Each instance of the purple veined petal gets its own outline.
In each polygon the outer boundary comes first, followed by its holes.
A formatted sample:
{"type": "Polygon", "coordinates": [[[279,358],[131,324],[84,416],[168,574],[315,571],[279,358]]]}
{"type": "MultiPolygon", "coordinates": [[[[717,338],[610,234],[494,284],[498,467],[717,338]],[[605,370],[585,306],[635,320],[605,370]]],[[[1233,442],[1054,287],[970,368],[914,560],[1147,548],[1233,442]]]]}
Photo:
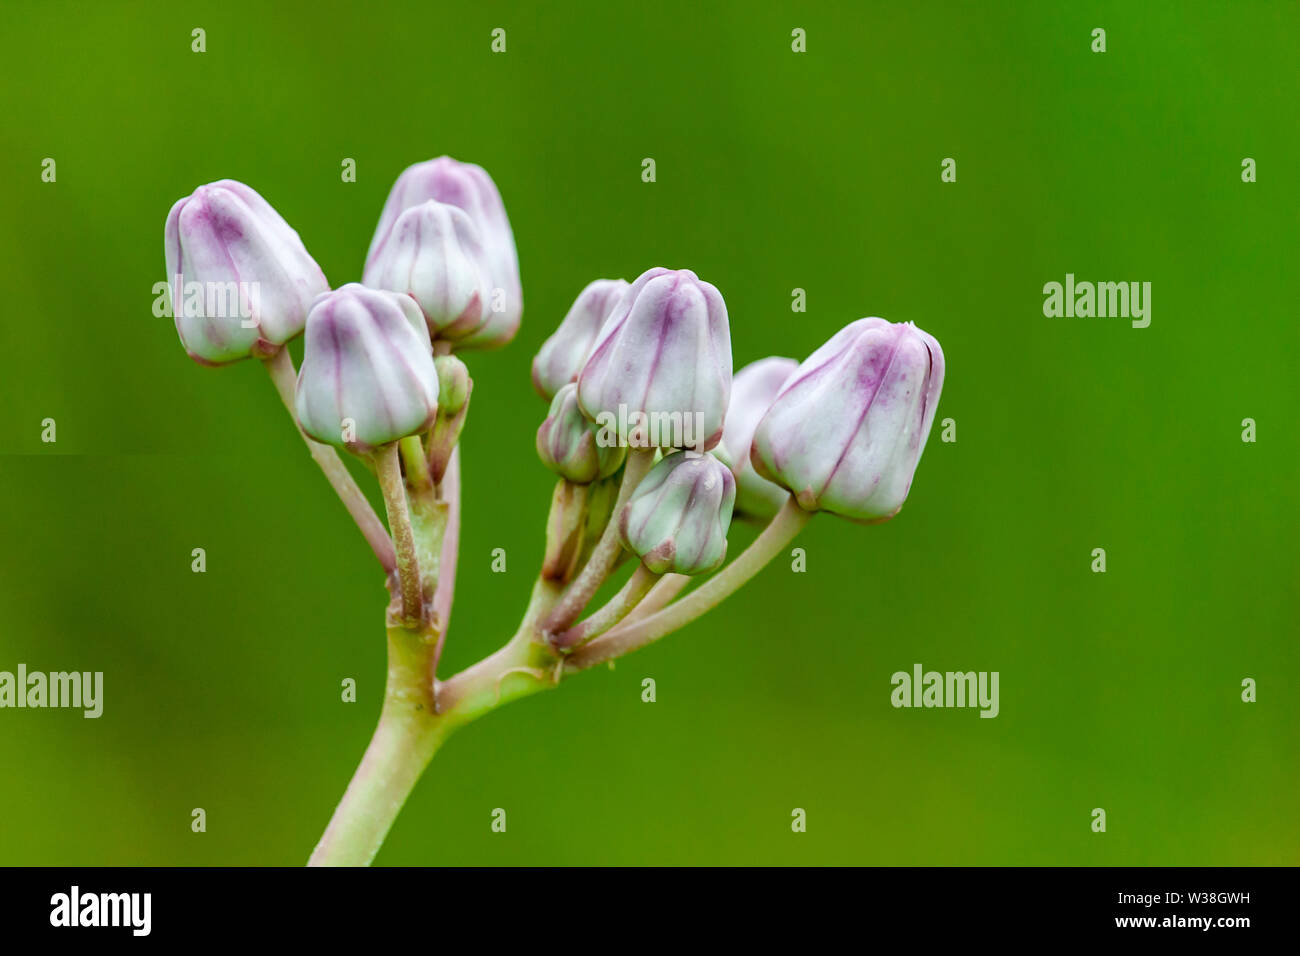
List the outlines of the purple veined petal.
{"type": "Polygon", "coordinates": [[[588,484],[612,474],[621,466],[626,456],[627,448],[617,445],[607,445],[600,441],[597,429],[583,416],[577,404],[575,384],[569,383],[559,390],[552,401],[546,418],[537,431],[536,444],[539,457],[548,468],[574,484],[588,484]]]}
{"type": "Polygon", "coordinates": [[[425,320],[415,301],[405,294],[370,289],[353,282],[316,300],[307,319],[303,364],[298,377],[295,406],[300,424],[314,439],[361,453],[429,428],[437,413],[439,384],[425,320]]]}
{"type": "Polygon", "coordinates": [[[754,517],[767,518],[774,516],[788,497],[787,490],[758,475],[750,461],[750,450],[755,429],[781,389],[798,367],[798,362],[791,358],[769,357],[749,364],[735,374],[722,439],[713,453],[732,470],[737,482],[737,511],[754,517]]]}
{"type": "Polygon", "coordinates": [[[403,211],[392,226],[388,240],[365,268],[364,285],[410,295],[422,309],[432,338],[456,342],[481,330],[489,318],[488,309],[492,286],[485,253],[477,229],[469,217],[457,207],[431,200],[403,211]]]}
{"type": "Polygon", "coordinates": [[[204,364],[218,365],[271,351],[301,333],[311,300],[328,289],[328,282],[297,234],[254,189],[231,179],[202,186],[172,206],[165,227],[165,258],[177,332],[190,355],[204,364]]]}
{"type": "Polygon", "coordinates": [[[712,570],[725,561],[728,533],[735,500],[735,480],[730,470],[712,455],[680,451],[667,456],[653,466],[617,517],[621,539],[626,547],[640,558],[647,568],[656,573],[700,574],[712,570]]]}
{"type": "Polygon", "coordinates": [[[934,418],[943,379],[943,353],[936,339],[909,323],[891,324],[882,319],[870,318],[851,323],[816,351],[790,376],[756,427],[749,457],[758,475],[788,489],[805,509],[830,511],[863,522],[885,521],[902,508],[934,418]]]}
{"type": "Polygon", "coordinates": [[[491,280],[491,290],[483,322],[476,330],[457,341],[457,348],[496,348],[507,344],[518,330],[523,307],[517,253],[511,228],[499,191],[489,175],[480,167],[444,156],[406,168],[398,178],[386,202],[367,255],[366,266],[367,272],[393,239],[393,227],[403,212],[430,200],[458,207],[466,213],[479,232],[491,280]]]}
{"type": "Polygon", "coordinates": [[[673,271],[659,268],[644,273],[627,289],[605,323],[578,378],[578,398],[584,413],[595,422],[616,420],[619,439],[631,445],[650,445],[667,449],[689,446],[701,451],[712,448],[721,438],[731,387],[732,368],[729,328],[725,304],[717,289],[688,270],[673,271]]]}
{"type": "Polygon", "coordinates": [[[618,305],[629,284],[623,279],[599,279],[590,283],[582,290],[557,329],[542,345],[532,363],[532,381],[538,393],[549,400],[566,384],[575,382],[606,322],[618,305]]]}

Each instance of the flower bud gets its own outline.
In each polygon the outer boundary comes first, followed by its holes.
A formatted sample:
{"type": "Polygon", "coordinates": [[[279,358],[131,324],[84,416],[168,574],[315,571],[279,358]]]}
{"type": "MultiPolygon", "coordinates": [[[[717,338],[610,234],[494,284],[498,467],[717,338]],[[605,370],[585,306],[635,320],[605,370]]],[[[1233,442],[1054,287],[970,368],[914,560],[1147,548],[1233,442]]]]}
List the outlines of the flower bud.
{"type": "Polygon", "coordinates": [[[439,355],[434,358],[440,388],[438,404],[440,417],[452,418],[464,410],[468,402],[472,385],[468,370],[464,362],[455,355],[439,355]]]}
{"type": "Polygon", "coordinates": [[[549,401],[564,384],[575,382],[605,322],[629,284],[623,279],[598,279],[586,286],[579,295],[558,328],[542,345],[532,363],[532,380],[537,391],[549,401]]]}
{"type": "Polygon", "coordinates": [[[319,441],[362,452],[428,429],[436,417],[439,388],[427,327],[418,307],[410,296],[370,289],[353,282],[318,298],[307,316],[304,358],[297,382],[296,411],[303,431],[319,441]]]}
{"type": "Polygon", "coordinates": [[[654,268],[643,274],[627,289],[606,322],[578,379],[578,397],[583,412],[622,444],[643,447],[709,449],[720,440],[731,387],[732,363],[727,312],[719,291],[689,270],[654,268]]]}
{"type": "Polygon", "coordinates": [[[404,211],[432,200],[458,207],[466,213],[477,229],[490,279],[483,323],[456,342],[456,348],[495,348],[507,344],[517,332],[522,312],[522,297],[516,249],[511,229],[501,197],[491,178],[481,167],[444,156],[408,167],[398,178],[388,197],[367,256],[366,274],[393,236],[393,228],[404,211]]]}
{"type": "Polygon", "coordinates": [[[735,499],[735,480],[730,470],[711,455],[682,451],[667,456],[656,464],[637,487],[619,516],[619,531],[624,545],[639,557],[649,570],[656,573],[698,574],[714,569],[726,559],[727,535],[735,499]]]}
{"type": "Polygon", "coordinates": [[[477,332],[489,318],[488,301],[492,286],[486,258],[476,228],[468,216],[457,207],[431,200],[403,212],[395,222],[386,242],[366,267],[363,280],[366,286],[412,295],[423,312],[432,338],[455,341],[477,332]]]}
{"type": "Polygon", "coordinates": [[[434,365],[438,376],[439,390],[437,415],[429,433],[428,444],[429,463],[434,481],[440,483],[444,476],[466,420],[472,382],[464,362],[454,354],[434,356],[434,365]]]}
{"type": "Polygon", "coordinates": [[[312,299],[330,288],[320,268],[307,251],[297,233],[254,189],[231,179],[200,186],[193,194],[174,203],[165,225],[165,255],[175,326],[189,356],[206,365],[220,365],[255,355],[265,358],[302,331],[312,299]]]}
{"type": "Polygon", "coordinates": [[[911,323],[892,324],[880,318],[863,318],[845,327],[801,364],[783,387],[755,430],[750,458],[758,473],[790,490],[805,510],[825,510],[868,524],[889,519],[902,507],[931,427],[944,378],[944,357],[938,341],[911,323]]]}
{"type": "Polygon", "coordinates": [[[750,451],[754,430],[781,388],[798,366],[796,360],[780,357],[770,357],[749,364],[735,374],[722,438],[713,453],[732,470],[737,486],[736,508],[739,512],[759,518],[769,518],[775,515],[789,496],[783,488],[759,476],[750,461],[750,451]]]}
{"type": "Polygon", "coordinates": [[[570,383],[562,387],[552,400],[547,417],[538,430],[536,440],[538,455],[547,467],[569,481],[578,484],[588,484],[611,474],[621,466],[626,455],[626,447],[612,444],[604,446],[598,442],[597,430],[582,414],[577,404],[576,385],[570,383]]]}

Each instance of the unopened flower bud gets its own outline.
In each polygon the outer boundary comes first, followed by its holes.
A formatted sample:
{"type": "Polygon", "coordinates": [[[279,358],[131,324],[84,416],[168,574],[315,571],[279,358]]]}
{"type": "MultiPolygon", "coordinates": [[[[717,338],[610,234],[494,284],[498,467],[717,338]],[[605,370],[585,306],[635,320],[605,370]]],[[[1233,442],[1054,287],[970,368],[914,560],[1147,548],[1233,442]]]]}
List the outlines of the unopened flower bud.
{"type": "Polygon", "coordinates": [[[458,415],[468,403],[472,384],[468,369],[464,362],[456,355],[435,355],[434,362],[437,372],[440,389],[439,398],[439,415],[447,417],[458,415]]]}
{"type": "Polygon", "coordinates": [[[755,430],[750,458],[758,473],[790,490],[804,509],[829,511],[862,522],[878,522],[892,517],[903,505],[933,421],[944,377],[944,356],[937,340],[911,323],[892,324],[880,318],[865,318],[849,324],[803,362],[782,388],[755,430]]]}
{"type": "Polygon", "coordinates": [[[552,400],[547,417],[538,430],[536,440],[538,455],[548,468],[573,483],[588,484],[611,474],[619,468],[626,455],[627,447],[616,445],[602,445],[598,440],[597,430],[583,415],[578,407],[576,396],[576,385],[571,383],[562,387],[552,400]]]}
{"type": "Polygon", "coordinates": [[[403,212],[431,200],[459,207],[468,215],[476,228],[486,256],[490,285],[483,321],[476,329],[456,341],[456,348],[495,348],[507,344],[517,332],[523,307],[516,247],[501,196],[491,178],[481,167],[444,156],[409,167],[400,175],[389,194],[367,256],[367,273],[392,236],[394,225],[403,212]]]}
{"type": "Polygon", "coordinates": [[[353,283],[318,298],[307,316],[304,359],[297,382],[296,411],[303,430],[317,440],[361,453],[427,429],[436,417],[439,386],[425,320],[411,296],[372,289],[353,283]]]}
{"type": "Polygon", "coordinates": [[[429,434],[429,461],[434,482],[441,482],[466,420],[472,383],[465,363],[455,355],[435,355],[434,363],[438,378],[439,392],[437,415],[429,434]]]}
{"type": "Polygon", "coordinates": [[[735,374],[722,438],[713,453],[732,470],[737,486],[736,510],[742,513],[761,518],[769,518],[775,515],[789,496],[783,488],[759,476],[750,461],[750,451],[754,430],[785,382],[799,365],[793,358],[769,357],[749,364],[735,374]]]}
{"type": "Polygon", "coordinates": [[[488,321],[492,280],[478,231],[468,215],[456,206],[431,200],[403,211],[395,221],[386,240],[365,268],[364,285],[411,295],[424,312],[431,338],[455,342],[475,333],[488,321]]]}
{"type": "Polygon", "coordinates": [[[308,309],[315,297],[330,288],[322,272],[307,251],[295,230],[252,188],[230,179],[204,185],[172,206],[165,225],[165,255],[174,321],[180,338],[190,356],[203,364],[220,365],[252,356],[267,357],[302,332],[308,309]]]}
{"type": "Polygon", "coordinates": [[[717,289],[688,270],[656,268],[643,273],[626,291],[606,322],[578,378],[579,403],[586,415],[613,435],[619,443],[634,447],[691,448],[702,451],[714,446],[721,437],[731,386],[732,362],[726,305],[717,289]]]}
{"type": "Polygon", "coordinates": [[[555,332],[542,345],[532,363],[532,380],[537,391],[546,399],[551,399],[562,386],[576,380],[605,322],[629,284],[623,279],[597,279],[583,289],[555,332]]]}
{"type": "Polygon", "coordinates": [[[726,559],[727,536],[735,500],[735,480],[730,470],[711,455],[682,451],[667,456],[656,464],[637,487],[618,518],[621,538],[626,547],[639,557],[649,570],[656,573],[698,574],[714,569],[726,559]]]}

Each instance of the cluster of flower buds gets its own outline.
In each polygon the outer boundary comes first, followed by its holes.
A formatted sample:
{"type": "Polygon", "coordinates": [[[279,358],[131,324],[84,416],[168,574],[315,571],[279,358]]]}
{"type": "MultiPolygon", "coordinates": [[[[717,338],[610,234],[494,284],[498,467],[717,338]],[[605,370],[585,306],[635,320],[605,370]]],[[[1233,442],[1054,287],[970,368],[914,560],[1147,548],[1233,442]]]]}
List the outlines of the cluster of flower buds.
{"type": "MultiPolygon", "coordinates": [[[[792,500],[805,512],[824,510],[861,522],[885,521],[902,508],[932,424],[945,372],[939,342],[913,325],[866,317],[845,327],[803,362],[774,356],[748,365],[733,378],[728,312],[720,292],[689,270],[652,268],[633,280],[599,279],[586,286],[531,363],[533,385],[551,404],[535,440],[539,457],[560,479],[555,500],[574,504],[552,521],[561,542],[547,566],[575,571],[582,555],[592,555],[597,579],[607,574],[620,545],[639,557],[648,574],[704,574],[725,560],[731,513],[770,519],[792,500]]],[[[518,262],[506,209],[491,178],[481,168],[443,157],[406,168],[390,191],[367,255],[362,281],[332,291],[295,230],[252,188],[227,180],[203,186],[173,206],[166,223],[166,256],[178,333],[189,354],[208,365],[259,356],[293,371],[282,345],[305,330],[304,358],[291,397],[301,429],[315,440],[368,455],[383,447],[393,470],[394,442],[421,435],[417,453],[403,444],[404,464],[440,483],[465,422],[473,382],[457,350],[503,346],[517,333],[522,309],[518,262]],[[233,289],[234,312],[185,308],[185,290],[194,284],[233,289]]]]}
{"type": "Polygon", "coordinates": [[[894,324],[874,318],[852,322],[802,363],[778,356],[754,362],[737,373],[733,384],[727,311],[719,291],[690,272],[657,268],[647,271],[626,288],[617,280],[598,280],[587,287],[533,361],[533,382],[540,394],[553,397],[550,413],[538,432],[537,451],[545,464],[569,482],[588,483],[614,473],[624,455],[601,455],[605,448],[657,449],[662,455],[612,519],[622,542],[653,573],[699,574],[715,568],[725,558],[727,533],[733,510],[753,518],[771,519],[791,497],[805,511],[825,510],[860,522],[884,521],[901,509],[931,426],[943,380],[943,354],[936,340],[910,323],[894,324]]]}
{"type": "MultiPolygon", "coordinates": [[[[253,189],[228,179],[201,187],[174,205],[166,221],[165,252],[177,331],[189,355],[207,365],[261,358],[316,458],[388,575],[390,660],[383,721],[398,713],[404,734],[452,717],[451,728],[502,701],[633,650],[694,619],[738,588],[784,547],[817,510],[868,523],[887,520],[902,508],[933,422],[944,378],[944,356],[936,339],[912,325],[865,317],[844,327],[804,361],[770,356],[733,373],[728,312],[719,290],[689,270],[649,269],[634,280],[599,279],[586,286],[531,363],[533,385],[550,406],[536,436],[537,455],[557,475],[540,578],[521,629],[503,649],[443,683],[436,675],[455,579],[460,476],[453,462],[474,386],[460,351],[500,347],[516,336],[523,308],[517,255],[505,207],[491,178],[481,168],[443,157],[406,168],[390,191],[367,255],[361,281],[332,290],[295,230],[253,189]],[[732,513],[771,520],[751,545],[724,570],[678,599],[687,576],[709,574],[726,562],[732,513]],[[387,530],[332,447],[363,455],[378,479],[388,517],[387,530]],[[614,598],[579,620],[627,551],[640,561],[614,598]],[[286,342],[305,333],[303,362],[296,375],[286,342]]],[[[347,797],[312,860],[363,863],[374,846],[353,847],[347,797]]]]}
{"type": "MultiPolygon", "coordinates": [[[[702,573],[717,566],[725,556],[736,483],[728,468],[707,452],[721,438],[731,387],[732,364],[726,307],[718,290],[689,271],[653,268],[630,284],[620,279],[596,280],[584,288],[555,332],[547,339],[533,361],[532,378],[538,392],[552,401],[549,412],[537,435],[537,451],[544,464],[570,484],[589,485],[615,473],[632,449],[646,455],[664,454],[618,513],[592,514],[613,542],[637,554],[650,572],[702,573]]],[[[549,566],[566,566],[579,525],[574,515],[563,518],[564,535],[548,535],[549,566]]],[[[560,494],[557,489],[556,503],[590,501],[560,494]]]]}
{"type": "Polygon", "coordinates": [[[507,343],[518,329],[522,308],[517,257],[505,207],[491,178],[480,167],[443,157],[410,167],[401,174],[388,197],[367,257],[363,285],[349,284],[333,292],[298,235],[254,189],[229,179],[203,186],[171,207],[165,227],[165,253],[176,329],[188,353],[203,364],[218,365],[250,357],[269,358],[306,329],[305,353],[295,404],[303,430],[317,440],[363,452],[406,436],[430,430],[429,458],[435,480],[440,479],[463,425],[471,384],[463,362],[448,353],[452,348],[493,348],[507,343]],[[224,308],[203,307],[217,300],[224,308]]]}

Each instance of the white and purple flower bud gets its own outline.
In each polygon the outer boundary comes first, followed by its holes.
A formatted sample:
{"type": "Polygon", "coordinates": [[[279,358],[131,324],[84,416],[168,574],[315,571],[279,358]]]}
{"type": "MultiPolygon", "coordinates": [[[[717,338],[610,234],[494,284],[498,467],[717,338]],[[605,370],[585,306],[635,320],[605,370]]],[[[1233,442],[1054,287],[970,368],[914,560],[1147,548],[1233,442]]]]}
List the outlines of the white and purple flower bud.
{"type": "Polygon", "coordinates": [[[576,381],[605,322],[629,286],[624,279],[597,279],[583,289],[555,332],[543,344],[532,362],[532,379],[537,392],[549,400],[566,384],[576,381]]]}
{"type": "Polygon", "coordinates": [[[645,272],[628,288],[605,323],[577,380],[579,401],[584,413],[602,429],[602,440],[642,448],[656,447],[665,449],[689,447],[701,452],[716,445],[721,437],[731,388],[732,361],[726,305],[717,289],[688,270],[656,268],[645,272]]]}
{"type": "Polygon", "coordinates": [[[849,324],[805,360],[784,385],[755,430],[750,457],[759,475],[789,489],[804,510],[825,510],[860,522],[873,523],[889,519],[903,506],[933,422],[944,378],[944,356],[938,341],[911,323],[892,324],[880,318],[865,318],[849,324]]]}
{"type": "Polygon", "coordinates": [[[398,178],[389,194],[367,256],[366,271],[383,254],[398,219],[404,211],[432,200],[461,208],[475,225],[485,253],[491,281],[484,322],[472,333],[457,341],[456,348],[495,348],[507,344],[517,332],[523,307],[517,255],[513,235],[501,196],[489,175],[481,167],[444,156],[408,167],[398,178]]]}
{"type": "Polygon", "coordinates": [[[726,560],[727,536],[735,500],[735,480],[730,470],[712,455],[681,451],[669,455],[654,465],[636,489],[618,517],[620,537],[624,545],[641,559],[646,568],[655,573],[699,574],[712,570],[726,560]]]}
{"type": "Polygon", "coordinates": [[[423,311],[432,338],[456,342],[479,332],[490,319],[489,300],[493,286],[487,258],[476,226],[461,208],[431,200],[403,211],[392,226],[386,241],[366,265],[363,282],[366,286],[411,295],[423,311]]]}
{"type": "Polygon", "coordinates": [[[229,179],[205,185],[173,204],[165,225],[165,253],[172,312],[179,337],[190,356],[202,364],[219,365],[254,356],[265,358],[275,353],[285,343],[302,332],[311,301],[329,288],[325,276],[307,251],[296,231],[253,188],[229,179]]]}
{"type": "Polygon", "coordinates": [[[307,317],[304,356],[297,383],[295,409],[303,430],[316,440],[361,453],[430,428],[438,411],[439,384],[424,317],[412,297],[351,283],[316,299],[307,317]]]}
{"type": "Polygon", "coordinates": [[[553,398],[547,417],[538,430],[536,440],[538,455],[547,468],[574,484],[588,484],[612,474],[621,466],[626,456],[626,448],[618,445],[602,445],[597,442],[597,430],[584,416],[578,406],[576,396],[576,385],[571,383],[563,386],[553,398]]]}
{"type": "Polygon", "coordinates": [[[750,460],[750,450],[755,429],[782,387],[799,365],[793,358],[770,357],[751,363],[735,373],[722,439],[713,453],[732,470],[737,486],[736,510],[742,513],[760,518],[770,518],[776,514],[789,496],[786,490],[758,475],[750,460]]]}

